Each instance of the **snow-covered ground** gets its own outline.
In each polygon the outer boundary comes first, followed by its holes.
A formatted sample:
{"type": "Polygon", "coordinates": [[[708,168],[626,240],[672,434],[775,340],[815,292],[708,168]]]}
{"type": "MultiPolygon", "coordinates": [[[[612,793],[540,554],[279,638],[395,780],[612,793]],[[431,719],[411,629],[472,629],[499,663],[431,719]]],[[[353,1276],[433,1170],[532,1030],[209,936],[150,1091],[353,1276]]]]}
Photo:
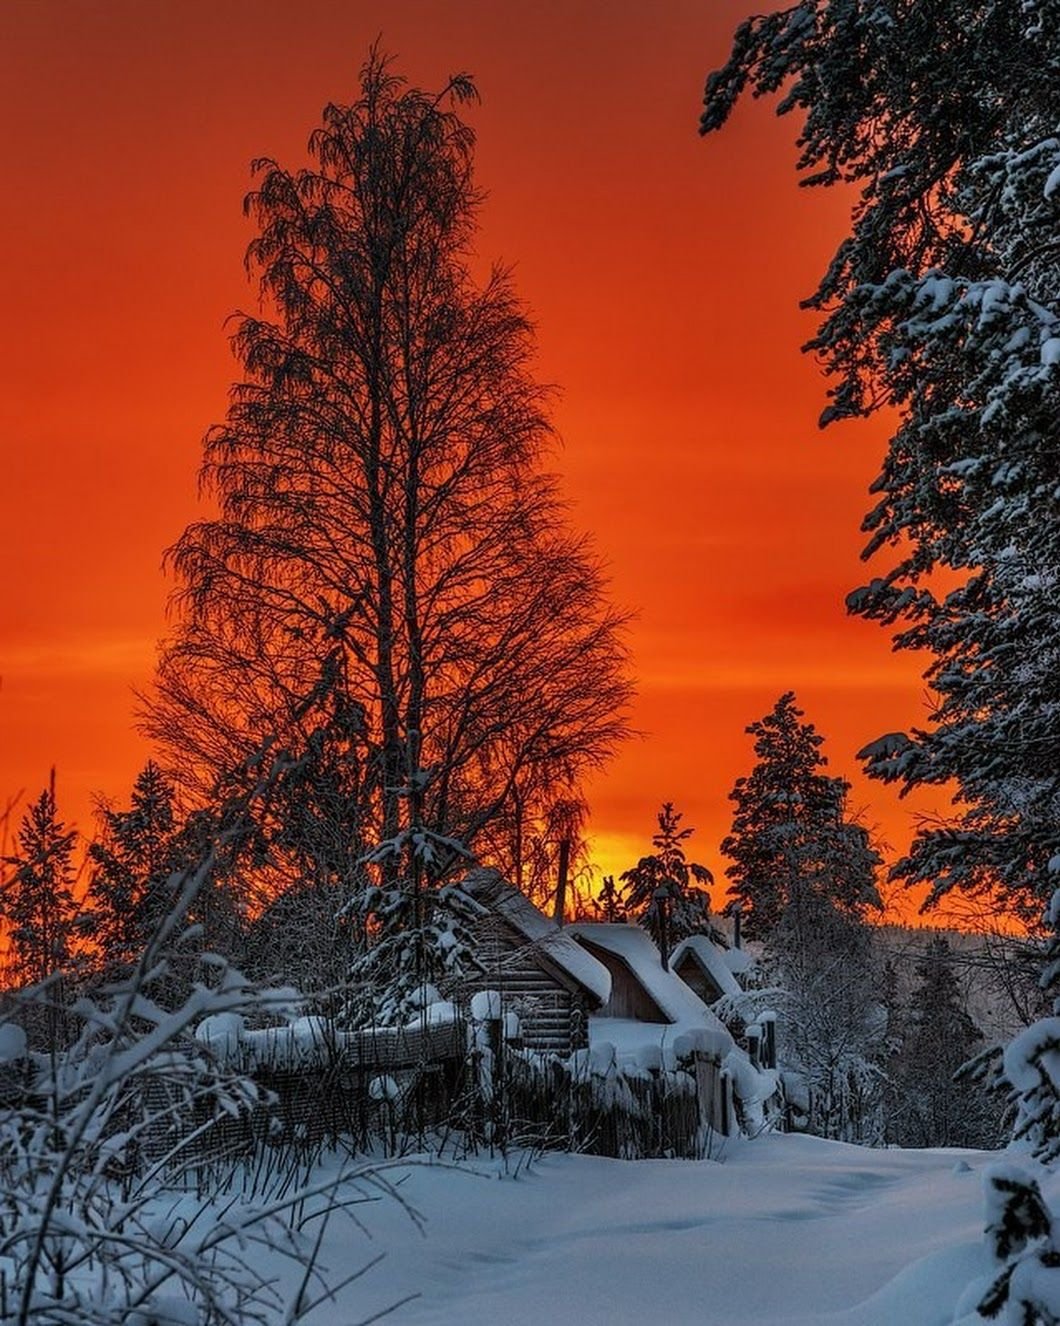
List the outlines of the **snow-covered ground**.
{"type": "Polygon", "coordinates": [[[345,1326],[408,1294],[420,1294],[387,1319],[410,1326],[602,1326],[733,1323],[780,1326],[832,1323],[854,1326],[944,1326],[971,1280],[989,1270],[983,1249],[982,1169],[995,1158],[978,1152],[870,1150],[803,1136],[773,1136],[728,1144],[723,1162],[653,1161],[626,1162],[582,1156],[548,1156],[514,1178],[498,1176],[499,1164],[481,1160],[473,1173],[428,1166],[399,1171],[402,1193],[426,1220],[422,1235],[394,1204],[380,1204],[367,1214],[370,1242],[337,1225],[324,1254],[333,1270],[347,1275],[357,1261],[385,1250],[385,1259],[316,1317],[321,1326],[345,1326]]]}

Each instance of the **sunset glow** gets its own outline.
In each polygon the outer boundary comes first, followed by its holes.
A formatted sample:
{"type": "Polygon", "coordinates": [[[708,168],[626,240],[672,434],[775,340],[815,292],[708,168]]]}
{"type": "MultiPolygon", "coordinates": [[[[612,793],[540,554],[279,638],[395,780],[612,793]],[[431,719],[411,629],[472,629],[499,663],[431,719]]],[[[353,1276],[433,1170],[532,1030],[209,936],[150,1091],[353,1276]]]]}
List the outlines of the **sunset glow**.
{"type": "Polygon", "coordinates": [[[410,82],[432,87],[465,68],[479,84],[477,176],[485,191],[479,255],[508,262],[538,325],[540,377],[560,386],[554,416],[563,444],[556,457],[578,526],[592,531],[612,574],[614,598],[638,613],[630,635],[640,695],[632,722],[641,733],[589,787],[596,858],[602,873],[621,872],[646,848],[660,802],[672,799],[696,831],[690,854],[722,875],[717,846],[729,827],[728,790],[752,760],[745,728],[789,688],[825,738],[832,771],[853,779],[853,800],[893,853],[909,842],[916,806],[859,776],[854,753],[872,738],[927,719],[918,661],[892,655],[885,631],[844,614],[844,595],[862,581],[860,522],[883,447],[886,420],[818,432],[826,384],[800,348],[814,324],[800,309],[845,226],[847,199],[795,187],[793,126],[762,105],[741,109],[727,133],[702,142],[696,126],[705,75],[725,57],[733,26],[755,7],[743,0],[670,0],[664,5],[561,0],[530,6],[401,0],[389,4],[200,0],[160,5],[15,0],[0,13],[0,93],[7,185],[1,205],[4,296],[0,556],[6,573],[0,657],[0,801],[37,794],[55,764],[61,813],[89,831],[96,795],[122,800],[149,751],[134,729],[134,690],[148,685],[168,591],[160,556],[197,512],[196,479],[203,431],[221,416],[236,368],[226,345],[225,316],[256,301],[241,264],[250,229],[240,210],[254,156],[298,163],[323,102],[350,98],[365,50],[378,35],[410,82]]]}

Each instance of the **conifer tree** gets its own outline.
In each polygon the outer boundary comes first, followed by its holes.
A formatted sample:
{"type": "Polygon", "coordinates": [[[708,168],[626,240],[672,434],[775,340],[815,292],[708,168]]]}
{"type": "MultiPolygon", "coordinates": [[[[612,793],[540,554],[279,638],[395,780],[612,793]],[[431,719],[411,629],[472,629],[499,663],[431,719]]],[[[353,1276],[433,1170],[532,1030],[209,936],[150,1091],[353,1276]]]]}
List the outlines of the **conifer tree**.
{"type": "Polygon", "coordinates": [[[652,934],[666,961],[673,944],[694,933],[717,934],[711,920],[709,896],[704,886],[713,883],[713,876],[707,867],[687,860],[683,845],[695,830],[681,826],[682,815],[675,810],[672,802],[665,802],[658,814],[658,832],[651,838],[655,852],[640,859],[636,865],[620,876],[626,887],[625,907],[652,934]]]}
{"type": "Polygon", "coordinates": [[[95,937],[105,967],[112,976],[133,968],[148,938],[167,913],[172,900],[168,877],[178,868],[174,844],[175,819],[172,787],[155,762],[149,760],[134,782],[128,811],[106,806],[101,809],[101,836],[89,846],[88,856],[93,870],[90,883],[95,937]]]}
{"type": "MultiPolygon", "coordinates": [[[[183,819],[178,816],[173,785],[156,762],[149,760],[135,779],[128,809],[101,808],[101,835],[88,847],[90,921],[99,959],[100,975],[107,981],[121,980],[135,968],[145,948],[170,916],[179,899],[188,872],[208,855],[210,842],[218,835],[223,811],[198,811],[183,819]]],[[[204,872],[190,909],[180,920],[174,943],[167,948],[168,975],[155,989],[156,1001],[171,1004],[185,997],[203,951],[230,957],[241,956],[241,923],[226,873],[231,873],[233,857],[252,854],[243,840],[226,855],[214,850],[214,868],[204,872]]]]}
{"type": "Polygon", "coordinates": [[[1054,1067],[1060,1055],[1060,892],[1059,888],[1054,893],[1044,919],[1049,931],[1041,983],[1051,1002],[1051,1014],[1037,1018],[1007,1045],[999,1063],[984,1062],[981,1076],[990,1078],[991,1084],[1003,1092],[1012,1114],[1014,1139],[1027,1145],[1034,1156],[1047,1164],[1054,1165],[1060,1160],[1060,1081],[1054,1067]]]}
{"type": "Polygon", "coordinates": [[[1056,1326],[1060,1321],[1060,1295],[1057,1284],[1057,1271],[1060,1266],[1060,1231],[1035,1177],[1019,1164],[1005,1161],[992,1166],[986,1177],[986,1242],[996,1264],[994,1280],[978,1302],[976,1316],[980,1319],[995,1320],[1027,1326],[1056,1326]]]}
{"type": "Polygon", "coordinates": [[[757,760],[750,774],[737,780],[731,795],[736,807],[731,834],[721,844],[731,863],[727,869],[733,902],[739,904],[749,935],[766,941],[765,961],[777,985],[784,1067],[799,1076],[808,1099],[808,1127],[821,1135],[857,1141],[878,1141],[884,1078],[876,1059],[884,1014],[878,998],[874,960],[862,916],[865,907],[881,905],[874,881],[879,859],[864,828],[849,819],[846,804],[849,783],[824,772],[823,740],[788,691],[779,698],[771,712],[748,727],[757,760]]]}
{"type": "Polygon", "coordinates": [[[80,909],[73,890],[76,875],[73,858],[78,833],[58,819],[54,770],[49,785],[23,815],[17,836],[19,852],[3,862],[12,869],[0,892],[0,916],[8,928],[10,950],[9,967],[11,981],[18,985],[36,985],[70,967],[74,940],[81,924],[80,909]]]}
{"type": "Polygon", "coordinates": [[[924,828],[893,874],[910,883],[928,883],[934,902],[955,886],[978,892],[1002,888],[1008,906],[1035,923],[1060,871],[1060,785],[1055,772],[1060,736],[1060,515],[1056,439],[1060,409],[1060,138],[1060,29],[1053,0],[950,0],[897,6],[886,0],[802,0],[786,9],[750,19],[737,31],[730,61],[708,81],[702,131],[720,129],[743,91],[781,93],[779,112],[797,112],[803,184],[852,186],[858,193],[851,226],[809,304],[822,318],[812,345],[834,379],[822,423],[891,407],[898,422],[873,489],[877,502],[865,517],[866,554],[883,562],[874,578],[848,599],[851,610],[893,629],[896,648],[927,651],[933,699],[929,724],[873,741],[864,751],[870,772],[907,790],[924,784],[957,787],[950,821],[924,828]]]}
{"type": "Polygon", "coordinates": [[[823,740],[796,704],[793,692],[782,694],[771,712],[748,727],[757,761],[750,775],[738,779],[730,796],[736,807],[731,834],[723,841],[721,851],[732,860],[726,872],[731,882],[730,897],[740,904],[749,936],[766,938],[786,917],[789,929],[801,930],[799,915],[813,899],[825,898],[841,910],[855,915],[866,906],[881,906],[874,879],[880,859],[870,844],[867,832],[848,817],[846,806],[849,783],[822,772],[828,761],[820,750],[823,740]]]}
{"type": "Polygon", "coordinates": [[[435,834],[419,820],[415,777],[407,790],[411,804],[412,823],[395,838],[379,844],[367,857],[366,864],[380,866],[392,861],[399,869],[398,875],[383,871],[344,908],[343,920],[352,915],[365,935],[365,943],[356,951],[347,974],[349,991],[343,1015],[350,1022],[386,1025],[405,1022],[441,992],[447,994],[483,969],[469,931],[476,911],[456,885],[429,886],[439,876],[439,863],[457,856],[467,860],[469,855],[463,845],[435,834]]]}
{"type": "Polygon", "coordinates": [[[882,1098],[884,1114],[884,1141],[899,1145],[905,1124],[905,1115],[908,1103],[901,1075],[902,1058],[907,1038],[907,1010],[899,985],[898,966],[892,957],[886,957],[880,972],[880,1001],[884,1016],[884,1033],[878,1048],[876,1058],[883,1075],[882,1098]]]}
{"type": "Polygon", "coordinates": [[[905,1104],[904,1123],[898,1140],[906,1146],[992,1146],[998,1144],[999,1114],[977,1083],[955,1077],[982,1047],[982,1034],[968,1014],[948,941],[939,935],[930,941],[917,968],[918,983],[911,996],[900,1073],[905,1104]]]}
{"type": "Polygon", "coordinates": [[[59,819],[55,794],[55,773],[53,769],[48,786],[24,814],[17,835],[18,854],[2,860],[11,871],[0,885],[0,920],[6,929],[8,950],[4,982],[6,987],[35,987],[31,1000],[22,1002],[17,1016],[33,1047],[52,1050],[67,1042],[69,1032],[68,1007],[72,996],[71,981],[78,958],[77,939],[91,929],[92,915],[81,906],[75,895],[76,872],[73,860],[78,834],[59,819]]]}
{"type": "MultiPolygon", "coordinates": [[[[1060,872],[1060,688],[1060,515],[1056,442],[1060,403],[1060,32],[1055,0],[952,0],[897,6],[886,0],[803,0],[783,10],[748,19],[738,30],[729,62],[708,79],[702,131],[720,129],[746,88],[758,95],[782,92],[778,111],[799,113],[799,164],[806,184],[854,186],[859,192],[850,227],[810,303],[823,317],[812,345],[835,379],[822,423],[891,407],[898,421],[873,490],[878,500],[865,519],[866,555],[888,559],[874,578],[847,600],[852,610],[893,629],[896,648],[927,651],[934,700],[928,725],[881,737],[863,750],[870,772],[907,790],[924,785],[956,787],[950,821],[924,828],[891,874],[930,887],[929,905],[953,889],[1001,895],[1005,906],[1033,924],[1054,892],[1060,872]]],[[[1003,1270],[979,1312],[1042,1322],[1060,1320],[1060,1297],[1034,1272],[1057,1264],[1051,1217],[1032,1181],[994,1180],[1004,1218],[991,1221],[1003,1270]],[[1044,1295],[1011,1295],[1018,1279],[1044,1295]]],[[[1004,1074],[1018,1108],[1016,1129],[1045,1161],[1060,1153],[1057,1094],[1050,1069],[1060,1042],[1060,1021],[1043,1017],[1013,1041],[1005,1053],[1004,1074]]]]}
{"type": "Polygon", "coordinates": [[[621,923],[627,920],[628,902],[625,888],[621,881],[616,882],[614,875],[605,875],[598,894],[591,902],[592,914],[596,920],[605,923],[621,923]]]}

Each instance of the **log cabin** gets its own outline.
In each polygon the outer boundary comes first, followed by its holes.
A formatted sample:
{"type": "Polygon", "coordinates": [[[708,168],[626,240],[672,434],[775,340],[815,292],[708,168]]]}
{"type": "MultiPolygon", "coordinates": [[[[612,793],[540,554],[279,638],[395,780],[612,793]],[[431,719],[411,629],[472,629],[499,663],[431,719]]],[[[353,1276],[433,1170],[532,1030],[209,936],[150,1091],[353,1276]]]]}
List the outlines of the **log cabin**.
{"type": "Polygon", "coordinates": [[[476,918],[470,925],[477,957],[484,970],[481,975],[465,983],[458,997],[464,1001],[479,988],[499,991],[506,1011],[514,1012],[519,1017],[523,1047],[564,1057],[588,1046],[588,1019],[604,1006],[612,993],[609,971],[517,889],[505,882],[497,870],[482,868],[471,871],[458,887],[470,901],[476,918]]]}

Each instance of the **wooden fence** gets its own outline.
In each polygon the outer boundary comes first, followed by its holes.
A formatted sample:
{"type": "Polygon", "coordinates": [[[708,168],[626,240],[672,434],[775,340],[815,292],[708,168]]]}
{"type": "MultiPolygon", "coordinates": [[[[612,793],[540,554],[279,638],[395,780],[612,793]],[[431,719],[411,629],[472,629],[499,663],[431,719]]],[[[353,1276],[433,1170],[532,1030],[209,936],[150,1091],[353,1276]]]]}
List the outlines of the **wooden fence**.
{"type": "Polygon", "coordinates": [[[696,1048],[670,1069],[630,1067],[584,1052],[563,1058],[528,1051],[504,1039],[502,1019],[476,1023],[460,1021],[420,1028],[366,1031],[327,1042],[300,1067],[244,1066],[269,1098],[268,1115],[273,1138],[323,1142],[343,1140],[359,1148],[423,1148],[439,1131],[462,1138],[467,1149],[528,1146],[627,1158],[710,1155],[718,1140],[736,1131],[732,1083],[718,1055],[696,1048]]]}
{"type": "MultiPolygon", "coordinates": [[[[294,1050],[281,1036],[238,1044],[198,1083],[194,1074],[159,1071],[144,1080],[133,1107],[147,1122],[141,1147],[144,1165],[176,1163],[208,1182],[220,1177],[235,1156],[256,1165],[292,1147],[310,1158],[324,1146],[342,1144],[357,1150],[399,1154],[447,1141],[468,1151],[525,1147],[574,1151],[621,1158],[670,1157],[700,1158],[714,1153],[718,1141],[736,1130],[731,1079],[717,1056],[696,1048],[674,1066],[632,1067],[583,1051],[564,1059],[529,1051],[503,1038],[503,1021],[471,1023],[459,1020],[420,1027],[327,1034],[294,1050]],[[250,1097],[225,1095],[224,1081],[255,1084],[250,1097]]],[[[27,1103],[35,1095],[30,1074],[23,1089],[27,1103]]]]}

